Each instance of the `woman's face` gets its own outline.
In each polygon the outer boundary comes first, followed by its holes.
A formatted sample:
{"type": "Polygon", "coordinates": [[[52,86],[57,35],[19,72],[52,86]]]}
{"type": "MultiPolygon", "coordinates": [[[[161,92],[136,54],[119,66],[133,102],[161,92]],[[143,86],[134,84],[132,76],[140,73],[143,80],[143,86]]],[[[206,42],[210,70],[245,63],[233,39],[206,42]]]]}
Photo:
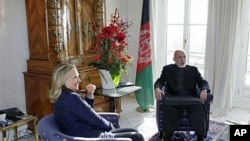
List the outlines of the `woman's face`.
{"type": "Polygon", "coordinates": [[[70,70],[70,74],[68,78],[65,82],[65,86],[69,89],[73,91],[79,90],[79,84],[81,81],[79,77],[79,74],[76,68],[74,68],[70,70]]]}

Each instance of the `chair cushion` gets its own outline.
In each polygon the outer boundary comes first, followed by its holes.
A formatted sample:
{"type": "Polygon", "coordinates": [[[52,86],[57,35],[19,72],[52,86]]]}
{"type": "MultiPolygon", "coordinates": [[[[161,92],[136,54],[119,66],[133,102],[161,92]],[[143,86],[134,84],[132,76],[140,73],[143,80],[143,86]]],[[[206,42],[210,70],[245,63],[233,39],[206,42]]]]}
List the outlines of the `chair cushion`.
{"type": "MultiPolygon", "coordinates": [[[[54,115],[52,114],[48,115],[47,115],[41,119],[38,123],[37,128],[40,138],[41,141],[131,141],[131,139],[129,138],[94,138],[76,137],[70,136],[62,133],[59,129],[54,119],[54,115]]],[[[109,117],[113,122],[117,122],[117,127],[119,127],[118,121],[119,120],[114,118],[118,115],[116,114],[112,114],[106,113],[108,114],[102,113],[103,115],[101,116],[109,117]]]]}
{"type": "Polygon", "coordinates": [[[119,123],[119,117],[118,113],[114,113],[104,112],[98,112],[98,114],[102,116],[104,118],[112,123],[115,128],[120,128],[119,123]]]}

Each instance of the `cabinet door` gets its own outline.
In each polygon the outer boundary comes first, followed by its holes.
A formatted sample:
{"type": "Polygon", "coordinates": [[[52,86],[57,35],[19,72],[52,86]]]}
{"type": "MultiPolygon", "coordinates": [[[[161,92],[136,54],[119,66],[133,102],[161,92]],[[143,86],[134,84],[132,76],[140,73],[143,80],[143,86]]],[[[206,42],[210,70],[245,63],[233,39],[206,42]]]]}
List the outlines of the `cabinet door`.
{"type": "Polygon", "coordinates": [[[79,32],[77,32],[78,46],[78,52],[81,56],[84,51],[86,53],[89,47],[93,45],[94,41],[93,28],[96,28],[96,30],[100,30],[101,27],[103,27],[105,16],[104,11],[104,0],[77,0],[76,17],[76,22],[77,22],[76,26],[79,27],[79,32]],[[95,27],[92,26],[95,25],[95,27]]]}
{"type": "Polygon", "coordinates": [[[92,45],[93,45],[94,40],[93,31],[93,24],[97,25],[98,30],[99,28],[103,26],[104,18],[104,0],[72,0],[68,1],[65,1],[65,15],[64,13],[66,24],[64,25],[66,30],[65,36],[68,56],[70,58],[76,58],[74,57],[81,58],[84,54],[84,56],[88,55],[87,52],[88,48],[92,45]]]}
{"type": "Polygon", "coordinates": [[[104,13],[104,0],[48,0],[47,5],[48,30],[49,48],[50,52],[49,56],[52,61],[57,59],[62,60],[66,60],[74,58],[81,58],[84,56],[88,55],[87,52],[88,48],[92,45],[94,41],[93,30],[93,23],[97,24],[98,29],[103,26],[105,14],[104,13]]]}
{"type": "Polygon", "coordinates": [[[28,27],[29,45],[29,49],[30,59],[33,60],[58,61],[66,61],[73,58],[83,58],[88,55],[87,51],[89,47],[93,44],[94,40],[93,35],[93,24],[94,22],[98,30],[103,26],[105,17],[105,0],[26,0],[27,21],[28,27]]]}

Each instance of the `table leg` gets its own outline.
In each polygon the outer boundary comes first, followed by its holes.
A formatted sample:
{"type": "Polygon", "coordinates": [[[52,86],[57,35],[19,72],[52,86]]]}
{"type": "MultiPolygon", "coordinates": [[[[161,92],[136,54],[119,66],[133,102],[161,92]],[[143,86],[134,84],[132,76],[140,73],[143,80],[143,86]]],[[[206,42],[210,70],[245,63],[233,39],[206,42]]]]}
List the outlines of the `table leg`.
{"type": "Polygon", "coordinates": [[[6,135],[6,131],[2,131],[2,139],[3,141],[7,141],[6,135]]]}
{"type": "Polygon", "coordinates": [[[34,120],[33,125],[34,125],[34,129],[35,141],[39,141],[39,139],[37,130],[36,121],[38,120],[34,120]]]}
{"type": "Polygon", "coordinates": [[[110,100],[110,112],[116,112],[116,103],[115,105],[116,101],[115,103],[115,98],[111,97],[110,100]]]}
{"type": "Polygon", "coordinates": [[[121,98],[115,98],[115,102],[116,106],[114,107],[116,107],[116,111],[117,113],[121,113],[122,112],[121,105],[121,98]]]}
{"type": "Polygon", "coordinates": [[[17,125],[14,129],[14,139],[16,140],[18,137],[18,132],[17,125]]]}

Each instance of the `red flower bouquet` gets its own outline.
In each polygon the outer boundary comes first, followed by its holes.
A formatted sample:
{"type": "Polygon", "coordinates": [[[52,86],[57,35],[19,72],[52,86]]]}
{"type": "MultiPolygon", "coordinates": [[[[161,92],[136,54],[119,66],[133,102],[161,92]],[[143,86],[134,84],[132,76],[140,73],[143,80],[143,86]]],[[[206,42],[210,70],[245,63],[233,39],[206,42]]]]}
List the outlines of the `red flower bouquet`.
{"type": "Polygon", "coordinates": [[[128,38],[127,31],[128,27],[132,26],[132,21],[127,21],[119,20],[119,14],[117,10],[116,8],[113,18],[108,26],[101,28],[101,31],[96,33],[95,36],[95,42],[94,46],[90,47],[88,50],[94,54],[94,61],[88,65],[93,66],[99,69],[104,69],[110,71],[112,78],[122,73],[128,73],[128,69],[127,65],[133,58],[128,52],[128,45],[126,41],[127,36],[128,38]]]}

